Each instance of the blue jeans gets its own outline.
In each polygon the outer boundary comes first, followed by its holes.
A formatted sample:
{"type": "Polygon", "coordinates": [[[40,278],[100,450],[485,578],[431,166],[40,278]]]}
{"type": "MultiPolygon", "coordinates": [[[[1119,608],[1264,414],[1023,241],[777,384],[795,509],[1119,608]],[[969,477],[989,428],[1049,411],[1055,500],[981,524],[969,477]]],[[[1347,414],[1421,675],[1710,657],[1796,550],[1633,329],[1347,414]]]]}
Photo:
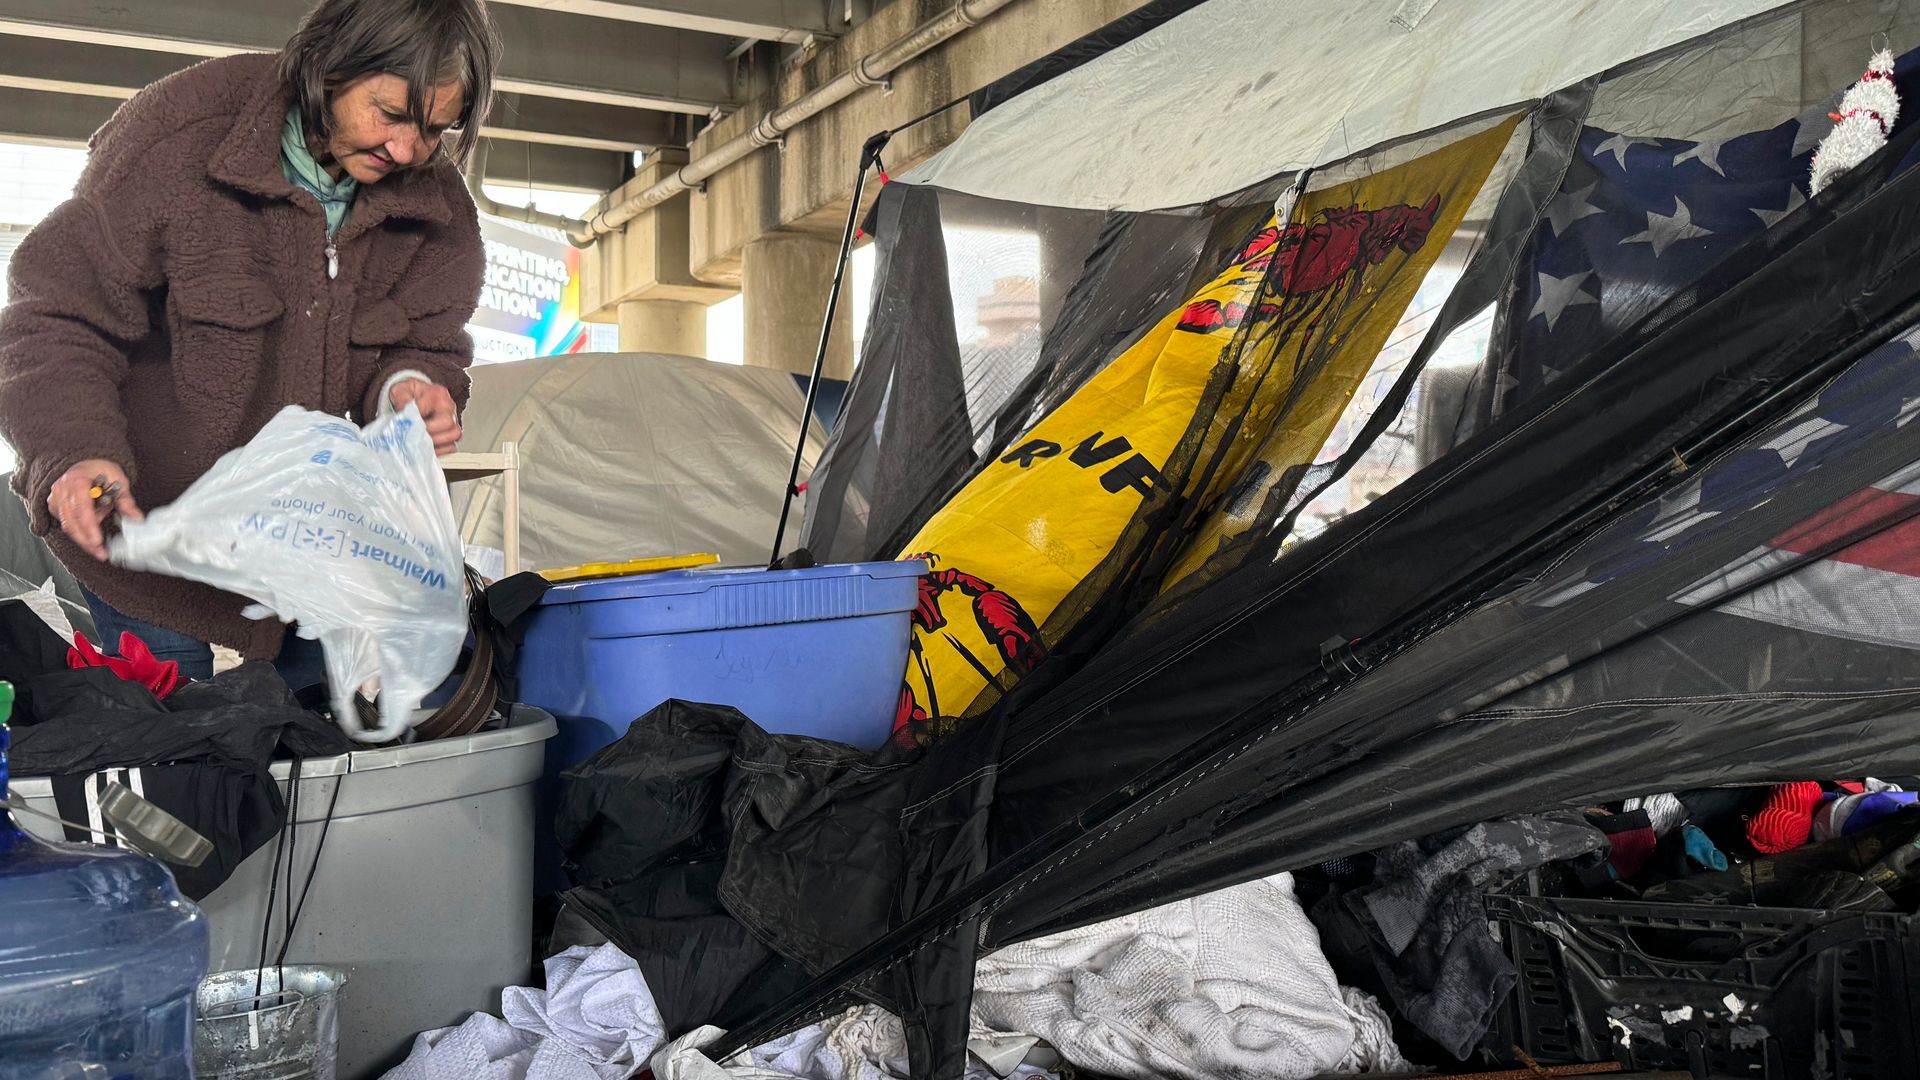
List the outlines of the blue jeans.
{"type": "MultiPolygon", "coordinates": [[[[213,674],[213,652],[206,642],[120,613],[87,590],[81,590],[93,617],[103,651],[116,656],[121,634],[130,631],[145,644],[158,660],[177,662],[181,677],[198,680],[210,679],[213,674]]],[[[300,638],[289,629],[279,657],[273,663],[291,689],[296,691],[327,682],[323,654],[319,642],[300,638]]]]}

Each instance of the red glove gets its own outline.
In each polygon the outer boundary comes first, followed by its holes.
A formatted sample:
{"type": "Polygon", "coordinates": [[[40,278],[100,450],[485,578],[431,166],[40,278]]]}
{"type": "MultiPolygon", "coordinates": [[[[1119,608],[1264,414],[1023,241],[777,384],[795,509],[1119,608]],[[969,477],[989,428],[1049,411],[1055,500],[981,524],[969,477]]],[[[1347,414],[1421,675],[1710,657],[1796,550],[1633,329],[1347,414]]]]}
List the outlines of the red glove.
{"type": "Polygon", "coordinates": [[[74,636],[74,648],[68,652],[69,669],[100,667],[110,668],[121,679],[146,686],[158,698],[164,698],[176,689],[181,681],[177,662],[158,660],[142,640],[130,632],[123,632],[120,639],[118,657],[106,657],[83,635],[76,632],[74,636]]]}

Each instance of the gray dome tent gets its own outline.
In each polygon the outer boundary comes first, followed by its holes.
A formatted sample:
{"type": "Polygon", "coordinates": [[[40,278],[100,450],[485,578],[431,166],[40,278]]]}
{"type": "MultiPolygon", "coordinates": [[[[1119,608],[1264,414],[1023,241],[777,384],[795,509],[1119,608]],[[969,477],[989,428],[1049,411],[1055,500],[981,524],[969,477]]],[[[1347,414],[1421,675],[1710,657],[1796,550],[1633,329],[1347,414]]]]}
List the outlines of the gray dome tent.
{"type": "MultiPolygon", "coordinates": [[[[524,569],[702,552],[716,553],[727,563],[748,564],[767,562],[805,403],[791,374],[657,354],[580,354],[475,367],[471,400],[463,419],[463,448],[490,452],[506,441],[518,442],[523,458],[520,485],[524,569]]],[[[468,544],[500,548],[499,481],[455,485],[455,510],[468,544]]],[[[819,429],[814,425],[805,468],[818,456],[819,429]]]]}

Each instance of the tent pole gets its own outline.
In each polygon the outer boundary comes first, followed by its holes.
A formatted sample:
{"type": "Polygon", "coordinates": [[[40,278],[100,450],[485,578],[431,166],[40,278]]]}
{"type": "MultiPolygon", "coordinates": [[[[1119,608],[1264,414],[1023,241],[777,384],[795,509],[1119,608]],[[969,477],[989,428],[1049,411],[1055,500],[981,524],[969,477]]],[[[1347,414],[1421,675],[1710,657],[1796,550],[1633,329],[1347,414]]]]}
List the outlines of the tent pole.
{"type": "Polygon", "coordinates": [[[797,441],[769,563],[770,567],[777,567],[780,562],[793,501],[799,493],[798,481],[813,412],[828,350],[830,346],[833,321],[836,315],[858,222],[862,198],[867,174],[877,163],[891,136],[891,131],[882,131],[869,138],[862,150],[842,239],[825,311],[818,345],[806,394],[799,437],[797,441]]]}

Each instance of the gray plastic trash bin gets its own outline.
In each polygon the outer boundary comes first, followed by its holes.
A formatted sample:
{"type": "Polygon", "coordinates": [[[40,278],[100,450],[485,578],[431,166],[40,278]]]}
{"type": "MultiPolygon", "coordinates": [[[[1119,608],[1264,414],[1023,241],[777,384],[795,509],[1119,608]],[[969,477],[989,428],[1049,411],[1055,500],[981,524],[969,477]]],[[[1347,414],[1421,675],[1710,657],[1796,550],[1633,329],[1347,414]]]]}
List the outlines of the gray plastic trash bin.
{"type": "MultiPolygon", "coordinates": [[[[286,959],[289,964],[322,964],[345,969],[349,980],[340,997],[338,1077],[345,1080],[376,1076],[403,1058],[416,1032],[458,1024],[473,1011],[496,1011],[503,987],[528,984],[535,970],[530,950],[535,780],[541,775],[544,742],[556,732],[551,716],[520,706],[506,729],[464,737],[303,762],[293,865],[295,886],[304,888],[336,784],[341,791],[313,885],[286,959]]],[[[211,924],[213,971],[256,967],[275,848],[271,842],[249,857],[228,881],[200,904],[211,924]]],[[[49,779],[15,777],[11,788],[35,810],[56,812],[49,779]]],[[[59,827],[35,815],[22,815],[23,827],[48,840],[62,840],[59,827]]],[[[274,775],[286,782],[290,763],[276,763],[274,775]]],[[[272,946],[279,947],[280,908],[277,904],[272,946]]]]}

